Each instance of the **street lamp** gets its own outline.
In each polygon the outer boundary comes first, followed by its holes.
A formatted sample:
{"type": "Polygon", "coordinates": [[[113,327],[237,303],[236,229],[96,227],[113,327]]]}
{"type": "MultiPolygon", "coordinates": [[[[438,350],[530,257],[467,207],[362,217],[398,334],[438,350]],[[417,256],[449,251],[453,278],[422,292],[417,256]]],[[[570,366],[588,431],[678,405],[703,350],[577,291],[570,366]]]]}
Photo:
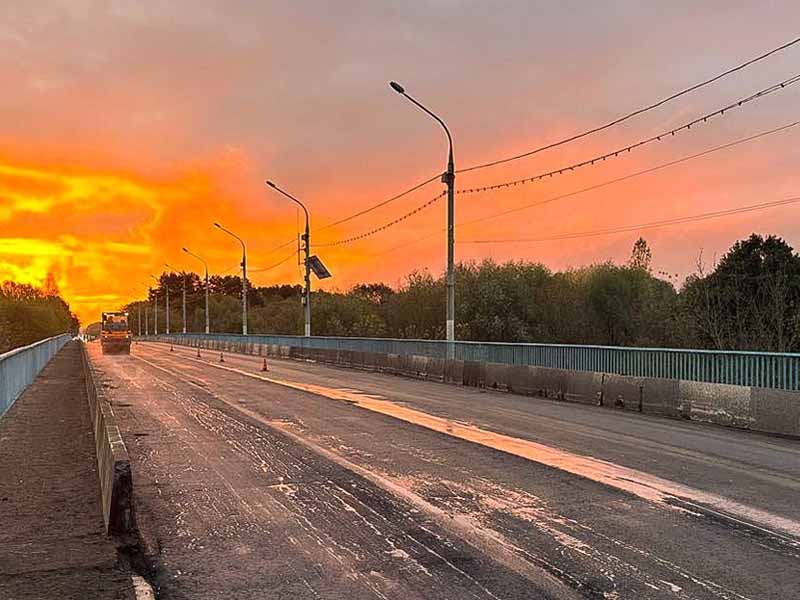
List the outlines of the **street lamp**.
{"type": "Polygon", "coordinates": [[[305,264],[305,304],[304,308],[305,318],[305,329],[304,334],[307,338],[311,336],[311,282],[310,274],[311,266],[309,258],[310,256],[310,241],[309,214],[304,204],[296,198],[280,188],[271,181],[267,180],[265,184],[288,198],[297,204],[303,209],[305,216],[305,232],[302,238],[304,242],[305,264]]]}
{"type": "MultiPolygon", "coordinates": [[[[157,304],[157,299],[158,289],[157,287],[154,297],[153,305],[154,311],[154,335],[158,335],[157,304]]],[[[157,283],[160,289],[160,281],[153,274],[148,275],[157,283]]]]}
{"type": "MultiPolygon", "coordinates": [[[[209,280],[208,267],[206,261],[199,256],[195,254],[185,247],[181,249],[186,253],[202,262],[205,269],[205,334],[210,334],[209,303],[209,280]]],[[[185,309],[185,302],[184,304],[184,311],[185,309]]]]}
{"type": "Polygon", "coordinates": [[[242,247],[242,260],[241,264],[242,268],[242,317],[243,321],[242,326],[242,334],[247,336],[247,283],[246,260],[246,247],[244,241],[238,236],[218,223],[216,222],[212,224],[217,228],[238,240],[242,247]]]}
{"type": "MultiPolygon", "coordinates": [[[[170,320],[169,297],[169,280],[167,277],[165,288],[165,306],[166,334],[169,335],[170,333],[170,320]]],[[[164,263],[164,266],[171,270],[173,269],[166,263],[164,263]]]]}
{"type": "MultiPolygon", "coordinates": [[[[182,273],[182,333],[186,335],[186,277],[185,273],[182,273]]],[[[165,266],[171,270],[175,270],[172,266],[167,263],[164,263],[165,266]]]]}
{"type": "Polygon", "coordinates": [[[448,138],[449,148],[447,171],[442,175],[441,181],[447,185],[447,283],[447,295],[446,338],[448,342],[448,358],[454,358],[455,323],[454,267],[454,191],[455,174],[452,136],[444,121],[438,116],[415,99],[406,93],[405,88],[392,80],[389,84],[392,89],[407,99],[424,112],[433,118],[442,126],[448,138]]]}
{"type": "MultiPolygon", "coordinates": [[[[145,335],[149,337],[149,304],[146,300],[145,305],[145,335]]],[[[149,298],[149,294],[150,288],[149,284],[144,282],[140,282],[148,289],[148,300],[149,298]]]]}

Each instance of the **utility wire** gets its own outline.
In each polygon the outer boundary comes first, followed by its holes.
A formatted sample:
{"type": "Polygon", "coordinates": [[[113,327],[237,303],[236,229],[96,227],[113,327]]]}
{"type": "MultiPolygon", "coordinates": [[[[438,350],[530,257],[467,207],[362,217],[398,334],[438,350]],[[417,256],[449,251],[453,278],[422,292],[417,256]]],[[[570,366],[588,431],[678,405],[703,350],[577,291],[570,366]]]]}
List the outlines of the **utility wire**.
{"type": "Polygon", "coordinates": [[[729,148],[779,132],[793,128],[800,125],[800,119],[783,126],[749,136],[697,153],[689,155],[658,165],[570,192],[503,211],[470,220],[457,223],[456,228],[497,218],[574,196],[605,187],[640,176],[651,173],[702,157],[729,148]]]}
{"type": "MultiPolygon", "coordinates": [[[[629,145],[568,166],[553,170],[533,176],[506,182],[471,188],[457,190],[456,194],[471,194],[485,192],[529,183],[558,175],[613,158],[648,144],[658,141],[665,137],[675,136],[678,132],[690,130],[693,126],[707,122],[711,118],[723,115],[727,112],[786,88],[800,81],[800,73],[792,77],[763,89],[757,92],[679,126],[629,145]]],[[[334,246],[353,242],[375,234],[415,214],[439,199],[441,195],[395,220],[390,222],[383,226],[360,235],[333,242],[313,245],[317,247],[334,246]]],[[[432,178],[380,204],[329,225],[322,229],[344,222],[371,211],[431,182],[436,178],[432,178]]]]}
{"type": "Polygon", "coordinates": [[[622,226],[604,229],[567,233],[547,237],[537,238],[464,240],[457,242],[463,244],[529,243],[554,241],[607,235],[617,233],[664,227],[686,223],[707,220],[727,216],[751,212],[793,204],[800,202],[800,197],[793,197],[787,199],[692,215],[657,221],[622,226]]]}
{"type": "Polygon", "coordinates": [[[379,227],[370,230],[358,235],[328,243],[316,244],[312,244],[312,247],[328,247],[346,244],[358,241],[374,235],[387,229],[422,211],[436,202],[446,195],[446,191],[441,193],[412,210],[389,222],[379,227]]]}
{"type": "MultiPolygon", "coordinates": [[[[667,168],[729,148],[770,135],[793,128],[800,125],[800,120],[788,124],[733,141],[695,154],[689,155],[658,165],[570,192],[542,200],[455,224],[456,228],[494,219],[560,200],[572,197],[619,183],[637,177],[667,168]]],[[[447,229],[441,229],[413,239],[372,255],[370,257],[378,257],[421,242],[441,234],[447,229]]]]}
{"type": "Polygon", "coordinates": [[[440,178],[442,174],[437,174],[418,184],[379,203],[346,217],[317,229],[316,232],[322,231],[334,226],[344,223],[380,208],[405,196],[427,185],[440,178]]]}
{"type": "MultiPolygon", "coordinates": [[[[574,135],[521,154],[485,163],[475,165],[457,170],[456,173],[463,173],[498,165],[516,160],[569,143],[612,127],[636,116],[652,110],[717,81],[799,43],[800,36],[786,43],[725,71],[711,78],[670,95],[656,102],[628,113],[609,122],[574,135]]],[[[315,230],[321,231],[356,218],[373,211],[399,199],[435,181],[441,176],[437,174],[428,179],[402,192],[372,206],[315,230]]],[[[292,244],[296,241],[289,240],[267,251],[271,254],[292,244]]],[[[514,181],[508,183],[514,186],[514,181]]],[[[598,158],[603,161],[603,156],[598,158]]]]}
{"type": "Polygon", "coordinates": [[[730,104],[669,130],[615,150],[560,168],[525,178],[477,187],[457,190],[456,194],[472,194],[506,188],[529,183],[562,174],[612,158],[616,158],[621,154],[628,153],[645,145],[673,136],[682,131],[687,131],[696,125],[705,123],[710,119],[723,115],[727,112],[786,88],[800,81],[800,74],[792,77],[730,104]]]}
{"type": "Polygon", "coordinates": [[[656,102],[628,113],[609,122],[563,139],[520,154],[460,169],[455,172],[463,173],[486,168],[506,163],[530,156],[577,140],[610,128],[634,117],[659,107],[687,94],[709,85],[719,80],[786,49],[800,42],[800,36],[786,43],[721,73],[711,78],[672,94],[656,102]]]}
{"type": "MultiPolygon", "coordinates": [[[[422,188],[440,178],[441,174],[437,174],[407,189],[376,204],[341,219],[312,230],[311,233],[316,233],[357,218],[389,204],[414,192],[422,188]]],[[[297,242],[293,239],[277,246],[266,252],[267,255],[271,254],[292,244],[297,242]]]]}
{"type": "Polygon", "coordinates": [[[284,258],[277,262],[267,267],[261,268],[252,268],[248,269],[248,273],[255,273],[268,271],[277,267],[283,264],[295,256],[297,252],[293,252],[284,258]]]}

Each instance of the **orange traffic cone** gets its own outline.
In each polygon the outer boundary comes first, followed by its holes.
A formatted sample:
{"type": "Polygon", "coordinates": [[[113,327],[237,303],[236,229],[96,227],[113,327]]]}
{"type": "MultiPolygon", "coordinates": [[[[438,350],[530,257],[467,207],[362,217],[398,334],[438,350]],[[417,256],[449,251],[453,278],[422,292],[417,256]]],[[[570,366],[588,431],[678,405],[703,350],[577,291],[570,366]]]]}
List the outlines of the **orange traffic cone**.
{"type": "Polygon", "coordinates": [[[197,355],[196,353],[197,358],[201,358],[200,349],[201,348],[197,347],[197,355]]]}
{"type": "Polygon", "coordinates": [[[170,344],[170,352],[174,352],[174,349],[172,344],[170,344]]]}
{"type": "Polygon", "coordinates": [[[224,363],[225,362],[224,359],[223,354],[224,353],[220,352],[220,356],[219,361],[220,363],[224,363]]]}
{"type": "Polygon", "coordinates": [[[268,372],[269,370],[267,363],[266,358],[263,359],[263,364],[261,370],[263,372],[268,372]]]}

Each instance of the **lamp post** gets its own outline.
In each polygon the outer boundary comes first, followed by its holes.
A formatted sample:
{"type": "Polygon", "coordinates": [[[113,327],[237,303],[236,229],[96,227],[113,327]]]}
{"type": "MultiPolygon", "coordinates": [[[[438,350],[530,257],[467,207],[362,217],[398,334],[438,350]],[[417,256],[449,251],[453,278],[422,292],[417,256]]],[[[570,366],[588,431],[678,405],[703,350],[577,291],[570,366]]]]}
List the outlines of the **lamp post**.
{"type": "MultiPolygon", "coordinates": [[[[165,320],[166,334],[169,335],[171,331],[170,330],[170,318],[169,295],[169,280],[167,277],[165,287],[165,320]]],[[[171,269],[165,262],[163,266],[165,266],[171,269]]]]}
{"type": "MultiPolygon", "coordinates": [[[[157,316],[158,312],[157,303],[158,288],[157,287],[154,297],[153,305],[154,313],[154,335],[157,336],[158,334],[158,321],[157,316]]],[[[151,274],[150,277],[157,283],[160,289],[160,281],[156,277],[151,274]]]]}
{"type": "Polygon", "coordinates": [[[247,283],[246,260],[246,249],[245,242],[238,236],[218,223],[214,222],[213,225],[222,231],[239,241],[242,247],[242,263],[241,261],[242,270],[242,334],[247,336],[247,283]]]}
{"type": "MultiPolygon", "coordinates": [[[[182,275],[182,333],[185,334],[186,332],[186,277],[184,272],[182,275]]],[[[164,263],[165,266],[171,270],[173,270],[173,267],[167,263],[164,263]]]]}
{"type": "Polygon", "coordinates": [[[449,145],[448,163],[446,172],[442,176],[441,181],[447,185],[447,277],[446,285],[447,289],[446,338],[448,342],[447,349],[448,358],[454,358],[455,325],[454,264],[454,193],[455,173],[452,136],[445,122],[438,116],[415,99],[406,93],[405,88],[392,80],[389,85],[394,91],[403,96],[439,123],[446,133],[449,145]]]}
{"type": "MultiPolygon", "coordinates": [[[[145,313],[145,335],[149,337],[149,304],[146,300],[144,303],[145,313]]],[[[140,283],[147,288],[148,292],[148,300],[149,298],[149,294],[150,288],[149,284],[144,282],[140,283]]],[[[141,334],[141,323],[140,325],[140,336],[141,334]]]]}
{"type": "MultiPolygon", "coordinates": [[[[185,247],[181,249],[186,253],[195,258],[203,263],[205,270],[205,333],[209,335],[210,331],[209,304],[209,276],[207,262],[199,256],[193,253],[185,247]]],[[[185,310],[185,302],[184,304],[184,312],[185,310]]],[[[184,321],[185,323],[185,316],[184,321]]]]}
{"type": "Polygon", "coordinates": [[[310,256],[310,223],[309,214],[304,204],[296,198],[280,188],[271,181],[267,180],[266,184],[281,194],[285,196],[297,204],[303,209],[305,216],[305,232],[302,238],[304,242],[305,266],[305,304],[304,308],[305,320],[305,327],[304,334],[307,338],[311,336],[311,299],[310,256]]]}

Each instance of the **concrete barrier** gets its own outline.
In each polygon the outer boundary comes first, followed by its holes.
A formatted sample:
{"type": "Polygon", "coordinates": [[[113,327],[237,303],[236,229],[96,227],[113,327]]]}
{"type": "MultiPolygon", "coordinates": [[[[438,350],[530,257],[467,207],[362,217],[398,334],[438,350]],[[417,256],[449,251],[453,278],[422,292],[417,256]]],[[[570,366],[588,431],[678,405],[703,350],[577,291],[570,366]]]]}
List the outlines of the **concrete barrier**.
{"type": "Polygon", "coordinates": [[[444,383],[463,385],[463,380],[464,360],[446,360],[444,366],[444,383]]]}
{"type": "Polygon", "coordinates": [[[592,405],[597,405],[602,397],[603,389],[603,374],[599,373],[584,371],[566,371],[563,381],[563,386],[561,392],[561,399],[566,401],[592,405]]]}
{"type": "MultiPolygon", "coordinates": [[[[387,354],[333,349],[305,349],[298,346],[281,346],[272,344],[267,347],[267,353],[280,358],[312,359],[318,362],[346,367],[362,368],[411,377],[500,390],[523,395],[531,395],[592,405],[602,402],[604,406],[675,418],[680,418],[800,438],[800,393],[788,391],[670,379],[633,377],[604,373],[474,361],[446,360],[416,355],[387,354]]],[[[239,346],[239,352],[253,352],[256,348],[239,346]]]]}
{"type": "Polygon", "coordinates": [[[536,367],[525,365],[510,365],[508,375],[508,391],[515,394],[524,395],[544,395],[536,379],[536,367]]]}
{"type": "Polygon", "coordinates": [[[603,374],[602,393],[602,404],[607,407],[641,411],[644,412],[644,378],[623,376],[614,374],[603,374]]]}
{"type": "Polygon", "coordinates": [[[745,428],[751,428],[755,420],[752,413],[751,394],[752,388],[748,387],[723,384],[715,384],[681,380],[679,384],[679,398],[682,414],[688,411],[690,420],[713,423],[732,427],[745,428]]]}
{"type": "Polygon", "coordinates": [[[426,379],[440,382],[444,381],[445,373],[445,360],[438,358],[428,358],[425,374],[426,379]]]}
{"type": "Polygon", "coordinates": [[[487,362],[484,369],[484,383],[487,388],[502,390],[507,392],[511,387],[511,378],[513,370],[513,366],[507,364],[487,362]]]}
{"type": "Polygon", "coordinates": [[[532,381],[535,387],[541,391],[537,394],[547,398],[562,400],[564,397],[564,391],[566,387],[566,379],[569,372],[565,370],[540,367],[532,367],[532,381]]]}
{"type": "Polygon", "coordinates": [[[751,413],[752,419],[750,429],[789,436],[800,436],[800,394],[781,390],[760,388],[751,388],[751,413]]]}
{"type": "Polygon", "coordinates": [[[135,529],[133,502],[133,483],[129,456],[109,403],[88,358],[85,346],[82,344],[82,358],[90,415],[93,427],[101,495],[102,511],[107,533],[116,536],[124,536],[133,533],[135,529]]]}
{"type": "Polygon", "coordinates": [[[645,413],[676,418],[682,417],[687,419],[690,415],[682,414],[679,390],[680,386],[679,380],[654,378],[646,378],[642,380],[643,393],[642,400],[642,411],[645,413]]]}
{"type": "Polygon", "coordinates": [[[486,383],[486,363],[475,361],[464,361],[462,378],[463,380],[463,385],[477,387],[485,387],[486,383]]]}

